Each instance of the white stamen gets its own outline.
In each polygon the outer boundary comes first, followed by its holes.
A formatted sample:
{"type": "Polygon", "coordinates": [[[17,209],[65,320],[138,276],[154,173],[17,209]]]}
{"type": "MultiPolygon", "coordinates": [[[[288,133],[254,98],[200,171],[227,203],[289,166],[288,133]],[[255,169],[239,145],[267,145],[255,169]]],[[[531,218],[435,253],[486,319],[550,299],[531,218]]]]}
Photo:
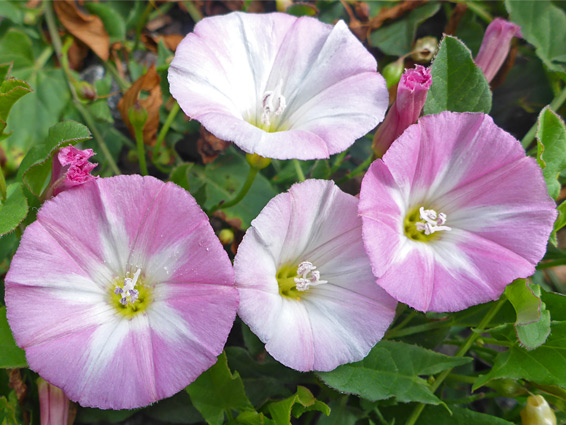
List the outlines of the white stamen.
{"type": "Polygon", "coordinates": [[[262,98],[262,105],[263,111],[261,121],[263,125],[267,126],[271,126],[271,118],[274,116],[279,116],[283,113],[286,108],[286,100],[282,93],[283,80],[281,78],[276,87],[273,91],[266,91],[262,98]]]}
{"type": "Polygon", "coordinates": [[[442,213],[438,213],[434,210],[430,209],[425,211],[424,207],[420,207],[419,212],[421,220],[423,220],[426,222],[419,222],[415,223],[418,231],[424,232],[425,235],[430,235],[436,232],[441,231],[448,231],[452,230],[451,227],[445,226],[444,225],[446,222],[447,218],[446,214],[442,213]]]}
{"type": "Polygon", "coordinates": [[[305,262],[300,263],[297,270],[297,275],[301,277],[294,278],[296,285],[296,289],[299,291],[304,291],[308,290],[312,286],[316,286],[322,284],[329,283],[324,280],[320,280],[320,273],[312,263],[308,261],[303,261],[305,262]]]}
{"type": "Polygon", "coordinates": [[[120,303],[127,306],[128,302],[135,303],[139,296],[139,290],[134,289],[141,273],[141,269],[139,267],[134,274],[132,278],[126,277],[124,281],[123,287],[116,286],[114,293],[117,295],[122,295],[120,303]]]}

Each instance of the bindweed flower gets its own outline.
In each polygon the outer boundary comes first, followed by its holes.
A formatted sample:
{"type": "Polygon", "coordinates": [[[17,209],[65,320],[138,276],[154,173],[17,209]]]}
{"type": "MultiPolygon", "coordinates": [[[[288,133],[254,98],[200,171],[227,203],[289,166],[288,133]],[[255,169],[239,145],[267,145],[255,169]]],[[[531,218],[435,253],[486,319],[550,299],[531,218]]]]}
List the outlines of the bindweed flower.
{"type": "Polygon", "coordinates": [[[45,203],[38,213],[36,222],[27,227],[6,277],[6,294],[7,316],[17,344],[25,350],[29,366],[45,379],[62,389],[68,397],[84,406],[118,409],[129,409],[143,406],[172,395],[185,387],[215,362],[225,343],[236,313],[238,298],[231,263],[211,227],[208,218],[188,193],[172,183],[164,183],[152,177],[120,176],[96,180],[62,193],[45,203]]]}
{"type": "Polygon", "coordinates": [[[452,312],[498,298],[507,284],[515,279],[529,277],[535,270],[535,266],[545,253],[547,241],[556,217],[555,205],[548,195],[541,171],[533,158],[527,157],[519,142],[494,124],[491,118],[485,114],[443,112],[421,118],[418,124],[411,126],[391,146],[382,159],[373,163],[362,181],[359,210],[363,223],[363,238],[378,284],[399,301],[421,311],[452,312]]]}
{"type": "Polygon", "coordinates": [[[89,160],[94,154],[93,149],[80,150],[71,145],[59,150],[58,154],[53,157],[52,173],[51,182],[49,190],[49,195],[56,195],[64,190],[77,186],[98,178],[90,174],[98,164],[89,162],[89,160]]]}
{"type": "Polygon", "coordinates": [[[420,115],[426,101],[427,94],[432,82],[431,73],[430,69],[417,64],[414,69],[407,69],[402,76],[397,89],[397,97],[387,114],[383,122],[379,127],[374,136],[373,143],[373,150],[379,158],[385,153],[394,140],[398,138],[406,128],[415,123],[420,115]]]}
{"type": "Polygon", "coordinates": [[[240,296],[239,316],[264,343],[267,351],[276,359],[287,366],[300,371],[329,371],[342,364],[361,360],[382,336],[394,317],[396,302],[375,284],[370,265],[361,240],[361,221],[357,215],[357,198],[342,192],[332,181],[309,180],[291,187],[288,193],[280,194],[271,200],[252,223],[239,247],[234,263],[236,283],[240,296]]]}
{"type": "Polygon", "coordinates": [[[256,15],[236,12],[223,16],[216,16],[202,19],[178,47],[168,75],[171,93],[188,116],[199,121],[216,137],[233,142],[246,152],[277,159],[309,159],[324,158],[342,151],[381,122],[388,104],[388,94],[384,80],[376,71],[377,65],[374,58],[341,21],[333,27],[310,17],[297,17],[280,13],[256,15]]]}
{"type": "Polygon", "coordinates": [[[510,50],[510,43],[514,36],[521,36],[520,26],[500,18],[497,18],[491,22],[487,28],[478,53],[475,59],[476,64],[482,69],[489,83],[494,78],[504,62],[510,50]]]}
{"type": "Polygon", "coordinates": [[[39,378],[37,383],[39,396],[40,410],[40,417],[41,425],[67,425],[69,414],[69,400],[61,389],[55,386],[50,384],[41,378],[39,378]]]}

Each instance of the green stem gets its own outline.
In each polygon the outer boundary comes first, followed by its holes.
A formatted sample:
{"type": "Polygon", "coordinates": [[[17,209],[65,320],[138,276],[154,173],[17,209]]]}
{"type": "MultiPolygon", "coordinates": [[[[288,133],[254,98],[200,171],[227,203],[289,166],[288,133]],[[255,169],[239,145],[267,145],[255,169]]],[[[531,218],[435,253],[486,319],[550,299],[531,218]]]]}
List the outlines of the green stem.
{"type": "Polygon", "coordinates": [[[299,182],[301,182],[305,181],[305,177],[299,160],[295,159],[292,159],[293,162],[299,182]]]}
{"type": "Polygon", "coordinates": [[[157,158],[158,153],[171,125],[176,117],[177,113],[179,112],[180,108],[179,103],[175,102],[168,115],[158,135],[156,143],[153,149],[153,154],[152,156],[154,159],[157,158]]]}
{"type": "Polygon", "coordinates": [[[442,320],[434,321],[419,325],[414,326],[396,331],[394,329],[387,332],[384,338],[398,338],[418,333],[432,330],[449,326],[453,324],[453,319],[444,319],[442,320]]]}
{"type": "Polygon", "coordinates": [[[236,197],[231,200],[227,202],[222,202],[213,207],[209,210],[209,214],[213,213],[219,209],[223,209],[231,207],[239,203],[245,196],[251,187],[257,174],[259,170],[251,166],[246,180],[240,191],[236,196],[236,197]]]}
{"type": "Polygon", "coordinates": [[[130,83],[123,78],[120,74],[115,66],[110,62],[105,62],[104,65],[106,69],[112,76],[122,91],[126,91],[130,86],[130,83]]]}
{"type": "Polygon", "coordinates": [[[114,174],[119,175],[120,171],[104,141],[97,129],[94,120],[86,108],[82,104],[72,83],[73,79],[69,67],[64,65],[66,62],[63,57],[61,40],[58,33],[50,0],[43,0],[45,8],[45,15],[49,33],[51,37],[52,43],[58,58],[63,67],[64,74],[66,78],[75,106],[89,127],[100,149],[104,155],[107,163],[108,163],[114,174]]]}
{"type": "Polygon", "coordinates": [[[146,162],[144,145],[143,134],[143,126],[132,126],[134,127],[136,143],[137,147],[138,159],[140,167],[141,173],[144,176],[148,175],[147,163],[146,162]]]}
{"type": "Polygon", "coordinates": [[[395,334],[393,333],[397,332],[403,328],[414,318],[417,313],[417,311],[416,310],[412,310],[405,318],[400,324],[392,328],[389,332],[395,334]]]}
{"type": "Polygon", "coordinates": [[[348,180],[349,180],[363,173],[375,159],[373,155],[374,154],[370,154],[366,160],[353,170],[346,175],[337,181],[337,184],[341,184],[348,180]]]}
{"type": "Polygon", "coordinates": [[[42,52],[35,62],[35,69],[37,70],[41,70],[52,55],[54,51],[52,46],[48,45],[42,52]]]}
{"type": "Polygon", "coordinates": [[[343,162],[345,157],[346,157],[347,151],[348,150],[345,150],[337,155],[335,160],[331,168],[330,169],[329,175],[332,176],[339,168],[343,162]]]}
{"type": "MultiPolygon", "coordinates": [[[[506,301],[506,299],[503,295],[491,308],[483,318],[478,326],[470,335],[456,353],[453,357],[462,357],[470,348],[495,316],[506,301]]],[[[419,403],[413,411],[411,415],[405,424],[406,425],[414,425],[418,419],[426,404],[419,403]]],[[[453,368],[449,368],[441,373],[431,386],[431,392],[434,393],[448,376],[451,372],[453,368]]]]}
{"type": "Polygon", "coordinates": [[[7,196],[7,187],[3,171],[1,167],[0,168],[0,201],[3,202],[6,200],[7,196]]]}
{"type": "Polygon", "coordinates": [[[190,1],[183,1],[182,4],[186,7],[187,11],[195,23],[201,20],[203,17],[201,13],[195,5],[190,1]]]}
{"type": "Polygon", "coordinates": [[[153,5],[151,1],[148,1],[148,2],[141,17],[140,18],[136,27],[135,42],[133,51],[137,50],[140,40],[142,31],[147,22],[149,15],[153,9],[153,5]]]}
{"type": "MultiPolygon", "coordinates": [[[[535,139],[536,133],[538,126],[538,120],[530,129],[524,137],[521,142],[523,148],[527,149],[533,141],[535,139]]],[[[557,111],[566,101],[566,87],[564,87],[562,91],[556,96],[550,104],[550,110],[557,111]]]]}

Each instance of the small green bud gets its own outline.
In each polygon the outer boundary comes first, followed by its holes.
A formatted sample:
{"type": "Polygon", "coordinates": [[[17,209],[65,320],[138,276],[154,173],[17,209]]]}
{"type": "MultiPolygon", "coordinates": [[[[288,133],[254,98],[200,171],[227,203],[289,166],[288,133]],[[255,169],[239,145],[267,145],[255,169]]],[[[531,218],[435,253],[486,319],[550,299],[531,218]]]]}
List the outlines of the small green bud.
{"type": "Polygon", "coordinates": [[[231,244],[234,240],[234,232],[230,229],[222,229],[219,234],[218,236],[222,244],[225,245],[231,244]]]}
{"type": "Polygon", "coordinates": [[[404,62],[402,58],[396,61],[389,64],[382,69],[382,74],[386,81],[387,87],[388,89],[393,86],[399,83],[404,70],[404,62]]]}
{"type": "Polygon", "coordinates": [[[97,94],[95,89],[92,85],[87,82],[83,81],[73,81],[73,85],[75,89],[79,99],[83,103],[89,103],[97,98],[97,94]]]}
{"type": "Polygon", "coordinates": [[[259,170],[266,168],[271,163],[271,159],[270,158],[266,158],[256,154],[246,154],[246,159],[248,163],[251,167],[256,169],[259,170]]]}
{"type": "Polygon", "coordinates": [[[556,417],[552,409],[541,395],[528,396],[526,407],[520,412],[522,423],[522,425],[556,425],[556,417]]]}
{"type": "Polygon", "coordinates": [[[148,118],[148,113],[146,109],[137,101],[129,110],[129,119],[132,126],[138,130],[143,129],[148,118]]]}

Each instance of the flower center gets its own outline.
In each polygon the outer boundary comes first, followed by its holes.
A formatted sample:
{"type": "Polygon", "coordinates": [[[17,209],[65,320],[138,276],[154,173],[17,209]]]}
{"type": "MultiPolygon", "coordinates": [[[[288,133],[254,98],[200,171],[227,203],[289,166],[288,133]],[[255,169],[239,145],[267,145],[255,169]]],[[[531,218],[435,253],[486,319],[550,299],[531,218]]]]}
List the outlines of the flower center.
{"type": "Polygon", "coordinates": [[[281,267],[277,274],[277,278],[279,286],[279,291],[281,295],[300,300],[300,294],[308,290],[313,286],[317,286],[328,282],[320,279],[320,272],[310,261],[304,261],[299,264],[295,272],[294,266],[288,265],[281,267]]]}
{"type": "Polygon", "coordinates": [[[146,309],[151,301],[151,293],[150,288],[145,285],[141,276],[141,269],[139,268],[132,274],[129,272],[123,280],[119,278],[114,280],[111,286],[111,303],[121,315],[130,318],[146,309]]]}
{"type": "Polygon", "coordinates": [[[280,79],[275,89],[265,92],[262,98],[262,106],[263,110],[261,119],[261,123],[264,130],[269,131],[275,131],[272,127],[272,122],[274,118],[280,116],[284,111],[286,107],[286,100],[282,93],[282,89],[283,81],[280,79]]]}
{"type": "Polygon", "coordinates": [[[405,217],[404,227],[405,235],[411,239],[423,242],[429,241],[433,239],[437,236],[436,232],[453,230],[450,227],[445,225],[448,217],[443,212],[438,213],[433,209],[425,209],[422,206],[418,209],[413,210],[405,217]]]}

